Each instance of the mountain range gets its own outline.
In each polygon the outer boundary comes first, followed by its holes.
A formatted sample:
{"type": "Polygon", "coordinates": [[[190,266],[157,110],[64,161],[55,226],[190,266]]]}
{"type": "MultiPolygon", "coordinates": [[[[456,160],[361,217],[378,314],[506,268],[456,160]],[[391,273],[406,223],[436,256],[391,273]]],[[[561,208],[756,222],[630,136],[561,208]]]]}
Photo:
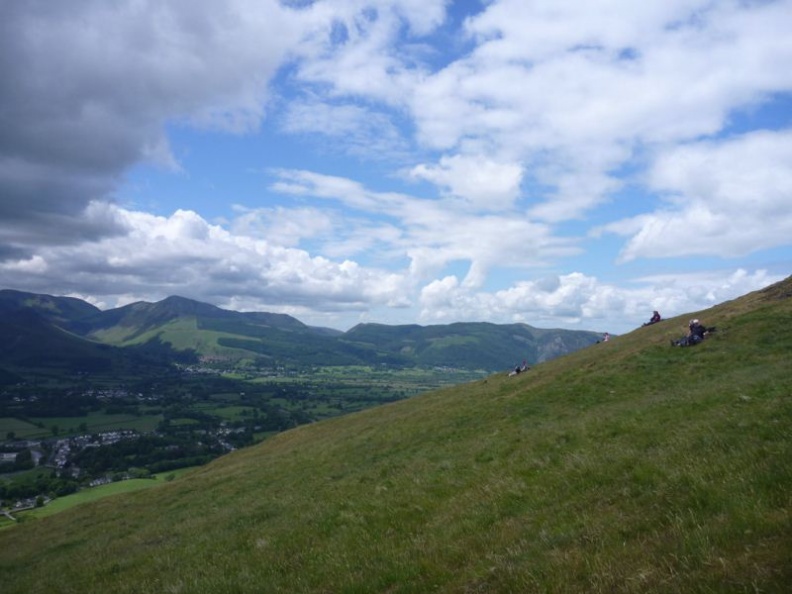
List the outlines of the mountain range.
{"type": "Polygon", "coordinates": [[[411,325],[360,324],[345,332],[307,325],[288,315],[263,312],[236,312],[174,295],[156,303],[140,302],[109,310],[102,310],[80,299],[30,293],[7,289],[0,291],[0,331],[4,338],[0,346],[0,370],[18,373],[33,369],[60,369],[73,371],[110,372],[144,366],[162,366],[174,361],[266,366],[388,365],[396,367],[439,366],[490,371],[509,368],[524,360],[531,365],[545,361],[595,343],[601,335],[595,332],[536,328],[526,324],[459,323],[427,326],[411,325]]]}

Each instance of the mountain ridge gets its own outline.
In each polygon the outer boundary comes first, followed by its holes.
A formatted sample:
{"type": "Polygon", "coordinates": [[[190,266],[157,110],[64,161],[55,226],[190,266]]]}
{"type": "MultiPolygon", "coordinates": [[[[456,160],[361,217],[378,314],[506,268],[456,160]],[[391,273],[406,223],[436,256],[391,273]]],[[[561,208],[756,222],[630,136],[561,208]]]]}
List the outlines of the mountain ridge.
{"type": "MultiPolygon", "coordinates": [[[[422,326],[414,325],[359,324],[346,332],[309,326],[289,315],[264,312],[236,312],[175,295],[154,303],[138,302],[105,311],[74,298],[44,296],[5,290],[0,292],[0,321],[22,310],[34,311],[51,325],[50,339],[59,339],[58,330],[70,333],[76,350],[88,348],[81,340],[118,348],[151,349],[175,359],[220,360],[236,364],[262,366],[350,365],[433,366],[493,371],[510,367],[524,360],[534,364],[594,343],[600,337],[596,332],[567,330],[538,330],[526,324],[496,324],[477,322],[422,326]]],[[[61,356],[68,358],[70,349],[60,349],[61,356]]],[[[15,365],[0,358],[0,367],[15,365]]]]}

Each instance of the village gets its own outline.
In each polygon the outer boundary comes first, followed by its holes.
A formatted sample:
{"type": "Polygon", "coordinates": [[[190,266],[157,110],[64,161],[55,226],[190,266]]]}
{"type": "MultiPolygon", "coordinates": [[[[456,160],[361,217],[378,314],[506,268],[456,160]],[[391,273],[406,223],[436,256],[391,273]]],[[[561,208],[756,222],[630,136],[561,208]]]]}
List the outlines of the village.
{"type": "MultiPolygon", "coordinates": [[[[84,488],[91,488],[131,478],[150,478],[153,473],[149,467],[157,468],[156,463],[143,466],[127,466],[127,460],[134,457],[136,449],[150,451],[153,440],[160,440],[162,450],[141,461],[150,461],[158,457],[171,460],[170,468],[190,465],[196,461],[192,456],[182,465],[180,457],[175,455],[183,452],[184,444],[167,443],[167,437],[156,433],[147,435],[134,430],[125,429],[78,435],[71,437],[6,441],[1,444],[3,450],[0,454],[0,513],[13,520],[16,513],[46,505],[56,498],[84,488]],[[49,480],[39,480],[31,482],[14,481],[34,469],[49,469],[49,480]],[[94,455],[101,449],[108,454],[94,455]],[[126,442],[126,446],[122,450],[117,447],[126,442]],[[144,444],[138,448],[135,444],[144,444]]],[[[221,428],[213,435],[205,435],[205,440],[212,442],[213,455],[201,457],[198,461],[202,463],[236,448],[226,439],[229,434],[240,430],[229,428],[221,428]]]]}

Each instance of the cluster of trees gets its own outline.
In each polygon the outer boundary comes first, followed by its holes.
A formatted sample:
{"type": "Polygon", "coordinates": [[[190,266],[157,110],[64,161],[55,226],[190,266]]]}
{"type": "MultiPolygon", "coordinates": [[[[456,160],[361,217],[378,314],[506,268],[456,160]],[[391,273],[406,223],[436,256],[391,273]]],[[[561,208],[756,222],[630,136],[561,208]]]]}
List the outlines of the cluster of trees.
{"type": "Polygon", "coordinates": [[[80,486],[80,482],[70,477],[58,477],[54,470],[23,474],[8,480],[0,481],[0,500],[4,502],[13,502],[20,499],[36,497],[47,493],[50,497],[63,496],[76,492],[80,486]]]}
{"type": "Polygon", "coordinates": [[[98,476],[111,472],[127,471],[131,468],[144,468],[153,473],[183,467],[203,464],[223,453],[223,449],[219,445],[200,442],[195,440],[145,435],[135,439],[124,440],[98,448],[87,448],[73,456],[72,463],[91,476],[98,476]]]}
{"type": "Polygon", "coordinates": [[[24,471],[34,468],[35,464],[32,454],[32,452],[28,449],[18,452],[14,461],[10,462],[4,462],[0,463],[0,474],[7,473],[24,471]]]}

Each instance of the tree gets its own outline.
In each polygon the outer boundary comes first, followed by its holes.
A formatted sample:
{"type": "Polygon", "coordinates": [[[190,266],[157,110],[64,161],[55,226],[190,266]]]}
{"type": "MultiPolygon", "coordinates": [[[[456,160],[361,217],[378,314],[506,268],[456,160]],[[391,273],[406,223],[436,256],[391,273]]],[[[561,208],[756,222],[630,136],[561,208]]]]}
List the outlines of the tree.
{"type": "Polygon", "coordinates": [[[25,470],[33,469],[35,464],[33,460],[31,451],[27,449],[18,453],[14,462],[14,468],[16,471],[25,470]]]}

